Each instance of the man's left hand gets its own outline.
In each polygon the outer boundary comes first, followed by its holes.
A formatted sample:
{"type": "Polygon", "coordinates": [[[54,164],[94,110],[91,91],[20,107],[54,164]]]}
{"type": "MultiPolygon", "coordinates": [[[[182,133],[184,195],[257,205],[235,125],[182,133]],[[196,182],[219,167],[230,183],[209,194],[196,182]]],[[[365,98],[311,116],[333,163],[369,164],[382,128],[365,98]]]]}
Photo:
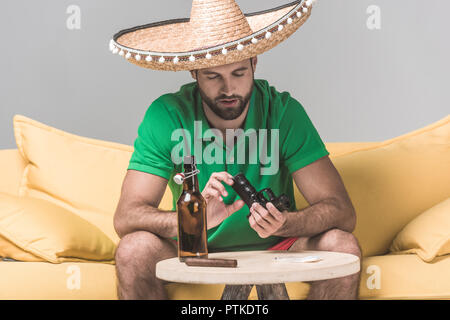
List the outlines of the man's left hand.
{"type": "Polygon", "coordinates": [[[251,227],[256,231],[261,238],[266,238],[274,234],[282,227],[286,220],[286,216],[281,212],[269,201],[266,205],[267,209],[258,203],[255,202],[250,209],[251,214],[249,218],[249,222],[251,227]]]}

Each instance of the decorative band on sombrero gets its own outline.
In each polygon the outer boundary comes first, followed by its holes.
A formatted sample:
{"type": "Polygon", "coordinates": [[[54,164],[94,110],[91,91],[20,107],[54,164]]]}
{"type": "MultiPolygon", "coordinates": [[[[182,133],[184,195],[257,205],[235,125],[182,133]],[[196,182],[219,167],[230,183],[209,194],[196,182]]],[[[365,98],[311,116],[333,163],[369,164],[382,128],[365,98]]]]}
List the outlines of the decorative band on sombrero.
{"type": "Polygon", "coordinates": [[[241,61],[250,58],[267,51],[282,42],[295,32],[310,16],[314,0],[298,0],[272,9],[244,15],[234,0],[193,0],[190,18],[170,20],[153,23],[124,30],[117,33],[110,42],[110,50],[114,53],[124,57],[130,62],[139,66],[157,70],[178,71],[199,69],[223,65],[241,61]]]}

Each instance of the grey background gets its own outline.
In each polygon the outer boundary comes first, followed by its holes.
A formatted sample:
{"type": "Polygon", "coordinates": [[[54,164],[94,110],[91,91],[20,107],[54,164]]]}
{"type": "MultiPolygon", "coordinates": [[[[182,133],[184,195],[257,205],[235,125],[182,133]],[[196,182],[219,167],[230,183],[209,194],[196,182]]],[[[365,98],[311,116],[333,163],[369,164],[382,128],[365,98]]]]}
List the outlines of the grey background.
{"type": "MultiPolygon", "coordinates": [[[[433,123],[449,114],[450,106],[449,74],[450,40],[448,42],[450,1],[442,0],[421,1],[417,0],[319,0],[309,21],[289,39],[260,57],[255,77],[266,79],[280,91],[288,91],[302,103],[325,142],[378,141],[394,137],[433,123]],[[378,5],[381,10],[381,30],[369,30],[365,24],[369,16],[365,11],[369,5],[378,5]]],[[[144,113],[153,100],[164,93],[177,91],[182,84],[193,81],[188,72],[165,72],[142,69],[109,52],[108,44],[113,34],[122,29],[161,20],[190,16],[190,0],[143,1],[79,0],[64,1],[60,0],[3,0],[0,15],[1,44],[0,75],[0,149],[15,148],[12,124],[13,114],[20,114],[74,134],[132,145],[144,113]],[[66,12],[68,5],[78,5],[81,9],[81,30],[69,30],[65,24],[69,16],[66,12]]],[[[244,12],[259,11],[289,2],[289,0],[236,0],[244,12]]]]}

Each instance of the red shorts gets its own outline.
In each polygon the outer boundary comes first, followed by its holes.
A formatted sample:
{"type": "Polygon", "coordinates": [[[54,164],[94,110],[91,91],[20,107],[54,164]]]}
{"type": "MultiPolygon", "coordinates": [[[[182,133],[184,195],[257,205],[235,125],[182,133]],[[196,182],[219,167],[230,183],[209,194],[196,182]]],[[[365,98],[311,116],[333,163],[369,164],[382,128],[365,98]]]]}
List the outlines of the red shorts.
{"type": "MultiPolygon", "coordinates": [[[[288,250],[294,243],[298,238],[299,237],[289,237],[291,238],[286,238],[281,241],[272,247],[271,247],[266,250],[288,250]]],[[[177,247],[177,241],[173,239],[168,239],[171,240],[177,247]]]]}
{"type": "Polygon", "coordinates": [[[287,238],[278,243],[274,246],[268,249],[269,250],[288,250],[294,243],[298,238],[299,237],[289,237],[291,238],[287,238]]]}

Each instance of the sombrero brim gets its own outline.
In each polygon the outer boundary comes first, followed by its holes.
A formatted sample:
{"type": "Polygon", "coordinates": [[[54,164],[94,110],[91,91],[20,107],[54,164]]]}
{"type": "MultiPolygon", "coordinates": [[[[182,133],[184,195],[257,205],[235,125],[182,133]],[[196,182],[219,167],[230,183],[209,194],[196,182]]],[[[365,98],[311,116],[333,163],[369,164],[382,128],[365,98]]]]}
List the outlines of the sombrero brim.
{"type": "Polygon", "coordinates": [[[195,48],[194,42],[187,37],[189,18],[170,20],[154,23],[123,30],[114,35],[110,43],[110,50],[114,53],[124,57],[130,62],[141,67],[158,70],[173,71],[193,70],[223,65],[241,61],[268,51],[292,35],[311,15],[312,0],[299,0],[268,10],[246,14],[245,17],[253,33],[243,38],[218,44],[204,48],[195,48]]]}

